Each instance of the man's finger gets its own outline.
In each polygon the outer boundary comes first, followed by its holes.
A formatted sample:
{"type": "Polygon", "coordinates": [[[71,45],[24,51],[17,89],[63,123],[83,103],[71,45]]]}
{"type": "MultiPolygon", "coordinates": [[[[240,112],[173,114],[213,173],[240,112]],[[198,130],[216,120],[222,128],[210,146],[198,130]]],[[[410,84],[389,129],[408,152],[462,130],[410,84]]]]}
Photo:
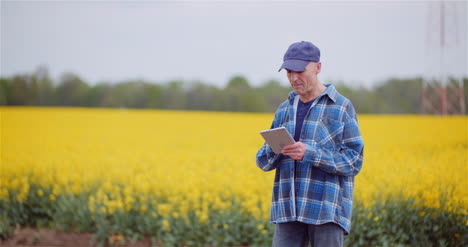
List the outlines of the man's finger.
{"type": "Polygon", "coordinates": [[[290,149],[295,148],[294,144],[289,144],[287,145],[286,145],[282,148],[285,149],[290,149]]]}

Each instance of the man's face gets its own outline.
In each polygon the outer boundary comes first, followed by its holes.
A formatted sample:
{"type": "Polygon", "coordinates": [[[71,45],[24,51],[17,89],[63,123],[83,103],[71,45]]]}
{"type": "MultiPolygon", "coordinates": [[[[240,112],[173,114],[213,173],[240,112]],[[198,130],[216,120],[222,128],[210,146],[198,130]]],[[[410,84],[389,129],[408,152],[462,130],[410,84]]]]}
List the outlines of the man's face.
{"type": "Polygon", "coordinates": [[[298,72],[287,70],[287,76],[290,83],[292,87],[297,94],[301,96],[306,97],[313,93],[313,89],[317,86],[318,82],[318,78],[317,76],[320,71],[321,67],[321,63],[310,62],[303,71],[298,72]]]}

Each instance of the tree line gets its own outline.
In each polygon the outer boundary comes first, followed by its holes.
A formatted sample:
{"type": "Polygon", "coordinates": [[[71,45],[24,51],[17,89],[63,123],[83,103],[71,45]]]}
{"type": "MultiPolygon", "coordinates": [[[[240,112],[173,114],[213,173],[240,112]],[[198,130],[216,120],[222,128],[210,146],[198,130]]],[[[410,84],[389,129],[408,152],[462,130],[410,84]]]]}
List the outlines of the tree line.
{"type": "MultiPolygon", "coordinates": [[[[54,82],[50,77],[46,68],[41,67],[29,74],[20,74],[0,79],[0,105],[15,106],[68,106],[122,108],[141,108],[183,110],[221,111],[244,112],[273,112],[286,98],[292,87],[281,85],[280,81],[270,80],[257,87],[253,87],[246,78],[240,75],[236,75],[230,78],[225,87],[218,87],[198,81],[186,81],[176,80],[163,83],[156,83],[143,80],[132,80],[115,83],[101,83],[90,85],[75,74],[69,73],[63,74],[58,82],[54,82]]],[[[351,100],[358,113],[415,114],[419,113],[421,108],[422,78],[391,78],[371,88],[360,86],[349,86],[342,82],[331,82],[340,93],[351,100]]],[[[464,81],[466,96],[468,83],[468,77],[464,81]]]]}

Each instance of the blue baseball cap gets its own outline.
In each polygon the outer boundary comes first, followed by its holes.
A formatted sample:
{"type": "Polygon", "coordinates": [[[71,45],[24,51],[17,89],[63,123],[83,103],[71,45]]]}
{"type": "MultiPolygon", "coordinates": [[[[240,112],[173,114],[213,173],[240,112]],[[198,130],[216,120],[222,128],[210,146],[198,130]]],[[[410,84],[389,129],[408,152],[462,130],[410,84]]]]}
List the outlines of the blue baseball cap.
{"type": "Polygon", "coordinates": [[[304,41],[300,42],[294,43],[290,45],[283,58],[283,63],[279,70],[286,69],[298,72],[303,71],[309,62],[320,62],[320,49],[310,42],[304,41]]]}

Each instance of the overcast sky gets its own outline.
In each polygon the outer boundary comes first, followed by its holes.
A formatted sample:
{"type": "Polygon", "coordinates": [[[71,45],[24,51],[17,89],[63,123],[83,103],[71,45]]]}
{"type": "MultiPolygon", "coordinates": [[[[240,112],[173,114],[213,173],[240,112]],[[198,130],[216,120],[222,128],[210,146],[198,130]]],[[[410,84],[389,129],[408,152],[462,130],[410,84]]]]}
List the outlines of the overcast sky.
{"type": "MultiPolygon", "coordinates": [[[[322,82],[341,80],[350,84],[369,86],[391,77],[407,77],[420,76],[427,72],[427,51],[429,14],[431,2],[414,1],[235,1],[46,1],[15,2],[1,0],[1,76],[32,72],[40,65],[47,66],[52,77],[57,80],[64,72],[74,72],[91,85],[102,81],[115,82],[131,79],[143,79],[156,82],[164,82],[175,79],[197,80],[223,87],[233,75],[244,75],[252,85],[259,85],[270,79],[276,79],[287,85],[285,72],[278,72],[284,52],[291,43],[303,40],[311,41],[321,49],[322,72],[320,76],[322,82]]],[[[458,15],[465,24],[461,25],[464,50],[458,50],[459,65],[466,75],[467,40],[466,21],[467,5],[464,1],[456,3],[464,9],[458,15]]]]}

